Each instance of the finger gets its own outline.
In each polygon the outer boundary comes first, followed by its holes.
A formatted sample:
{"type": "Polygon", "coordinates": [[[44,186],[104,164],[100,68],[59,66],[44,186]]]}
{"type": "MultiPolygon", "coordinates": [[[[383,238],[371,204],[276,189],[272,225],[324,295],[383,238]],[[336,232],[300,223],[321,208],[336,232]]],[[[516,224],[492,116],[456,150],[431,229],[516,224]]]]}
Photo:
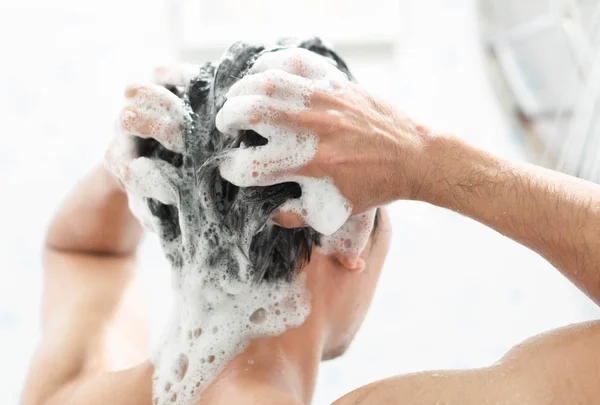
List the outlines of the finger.
{"type": "Polygon", "coordinates": [[[307,225],[300,215],[293,212],[288,212],[278,209],[271,215],[271,220],[280,226],[288,229],[306,227],[307,225]]]}
{"type": "Polygon", "coordinates": [[[124,93],[127,105],[141,109],[145,109],[159,113],[169,113],[175,118],[183,119],[189,117],[189,111],[185,106],[184,101],[162,86],[151,84],[135,84],[127,87],[124,93]]]}
{"type": "Polygon", "coordinates": [[[129,194],[128,197],[128,202],[129,208],[132,213],[137,219],[145,230],[152,232],[156,232],[159,227],[158,221],[156,217],[152,214],[144,198],[142,197],[129,194]]]}
{"type": "Polygon", "coordinates": [[[281,161],[285,159],[285,155],[275,156],[269,150],[267,146],[260,147],[240,148],[232,150],[225,155],[219,166],[219,170],[222,177],[231,183],[239,187],[265,186],[287,182],[289,177],[285,175],[278,176],[279,168],[282,167],[281,161]]]}
{"type": "Polygon", "coordinates": [[[266,96],[256,95],[248,95],[231,98],[227,100],[221,109],[217,114],[215,121],[217,129],[222,133],[233,136],[237,135],[240,130],[253,130],[268,139],[277,131],[277,127],[269,124],[284,121],[289,118],[291,114],[297,113],[300,109],[296,103],[273,99],[266,96]],[[269,130],[263,133],[258,130],[259,127],[269,130]]]}
{"type": "Polygon", "coordinates": [[[221,176],[231,183],[240,187],[265,186],[293,181],[298,177],[295,173],[303,166],[307,164],[316,154],[318,140],[314,135],[308,134],[301,136],[294,132],[290,131],[267,124],[255,124],[252,129],[269,139],[268,145],[256,147],[237,148],[230,151],[223,157],[219,165],[221,176]]]}
{"type": "Polygon", "coordinates": [[[305,223],[309,225],[318,232],[324,235],[331,235],[343,226],[349,217],[352,210],[351,205],[339,191],[331,180],[327,178],[309,178],[301,176],[294,176],[286,180],[296,182],[301,186],[302,192],[302,196],[296,199],[289,200],[280,207],[281,211],[293,212],[301,217],[305,223]]]}
{"type": "MultiPolygon", "coordinates": [[[[157,131],[144,136],[150,136],[162,143],[167,148],[180,153],[183,149],[183,139],[181,131],[175,135],[165,130],[164,124],[168,124],[175,123],[182,126],[191,120],[190,112],[182,100],[165,88],[161,86],[150,84],[143,85],[133,85],[126,88],[125,94],[127,106],[132,108],[129,113],[125,115],[125,121],[137,119],[132,113],[142,113],[156,125],[151,127],[157,131]]],[[[142,136],[145,134],[136,134],[142,136]]]]}
{"type": "Polygon", "coordinates": [[[343,81],[347,81],[347,76],[342,72],[327,59],[322,56],[308,50],[301,48],[290,48],[286,49],[265,53],[257,59],[250,70],[251,73],[258,73],[263,72],[269,69],[279,69],[287,72],[291,74],[300,76],[309,79],[329,79],[343,81]]]}
{"type": "Polygon", "coordinates": [[[235,83],[229,90],[227,94],[228,99],[238,96],[249,95],[263,95],[271,97],[277,97],[290,100],[298,100],[302,103],[299,107],[305,106],[304,99],[310,95],[311,91],[311,83],[308,79],[288,73],[282,70],[270,69],[262,73],[248,75],[235,83]]]}
{"type": "Polygon", "coordinates": [[[267,97],[254,95],[250,96],[237,97],[228,99],[216,115],[215,120],[216,128],[222,133],[233,136],[237,135],[240,130],[247,130],[252,129],[271,112],[267,110],[269,105],[273,105],[267,97]]]}
{"type": "Polygon", "coordinates": [[[165,66],[157,67],[153,72],[153,82],[162,86],[186,86],[194,77],[198,76],[200,69],[198,65],[182,63],[169,66],[165,66]]]}
{"type": "Polygon", "coordinates": [[[166,205],[177,205],[178,201],[178,194],[175,185],[175,181],[177,174],[174,167],[165,161],[159,160],[155,160],[144,157],[140,157],[132,161],[128,166],[127,175],[121,179],[127,192],[138,196],[156,199],[166,205]]]}
{"type": "Polygon", "coordinates": [[[116,137],[108,151],[105,160],[105,166],[119,181],[124,189],[129,193],[142,197],[152,198],[156,199],[164,204],[171,205],[177,202],[177,193],[174,185],[175,181],[178,177],[174,167],[166,162],[159,160],[153,160],[143,157],[136,157],[136,146],[134,138],[120,134],[116,137]]]}
{"type": "Polygon", "coordinates": [[[175,121],[172,117],[166,114],[160,115],[146,109],[137,109],[134,107],[125,107],[120,114],[119,122],[122,130],[127,135],[145,138],[153,138],[160,142],[165,148],[178,152],[182,150],[181,139],[182,129],[180,123],[175,121]]]}

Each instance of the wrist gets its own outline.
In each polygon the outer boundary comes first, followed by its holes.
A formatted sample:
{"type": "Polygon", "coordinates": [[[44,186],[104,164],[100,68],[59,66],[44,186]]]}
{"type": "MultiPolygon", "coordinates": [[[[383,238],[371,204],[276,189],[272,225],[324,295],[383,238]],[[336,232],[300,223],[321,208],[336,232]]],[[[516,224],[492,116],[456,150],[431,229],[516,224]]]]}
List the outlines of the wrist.
{"type": "Polygon", "coordinates": [[[419,157],[414,176],[414,182],[411,199],[445,207],[452,205],[451,201],[462,166],[468,165],[468,146],[461,140],[452,135],[428,133],[422,140],[422,144],[418,153],[419,157]]]}

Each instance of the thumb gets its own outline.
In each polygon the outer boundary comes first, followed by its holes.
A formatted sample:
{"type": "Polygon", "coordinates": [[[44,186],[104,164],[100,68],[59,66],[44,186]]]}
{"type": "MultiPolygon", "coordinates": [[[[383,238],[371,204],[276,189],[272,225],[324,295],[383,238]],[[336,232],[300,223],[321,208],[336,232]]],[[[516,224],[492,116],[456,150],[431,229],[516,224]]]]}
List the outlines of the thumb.
{"type": "Polygon", "coordinates": [[[297,214],[293,212],[287,211],[282,211],[281,209],[277,209],[272,215],[271,218],[275,223],[282,227],[291,229],[294,228],[300,228],[308,226],[303,219],[297,214]]]}

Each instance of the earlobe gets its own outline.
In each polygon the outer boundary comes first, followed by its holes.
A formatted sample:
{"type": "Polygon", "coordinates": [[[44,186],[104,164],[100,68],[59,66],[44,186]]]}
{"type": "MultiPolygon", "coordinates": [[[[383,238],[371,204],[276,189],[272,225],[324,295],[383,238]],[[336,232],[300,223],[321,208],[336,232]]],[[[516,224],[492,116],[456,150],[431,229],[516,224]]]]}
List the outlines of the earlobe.
{"type": "Polygon", "coordinates": [[[343,266],[348,270],[355,272],[362,272],[365,268],[366,264],[363,258],[359,256],[355,257],[348,257],[341,253],[336,251],[333,255],[339,263],[343,266]]]}

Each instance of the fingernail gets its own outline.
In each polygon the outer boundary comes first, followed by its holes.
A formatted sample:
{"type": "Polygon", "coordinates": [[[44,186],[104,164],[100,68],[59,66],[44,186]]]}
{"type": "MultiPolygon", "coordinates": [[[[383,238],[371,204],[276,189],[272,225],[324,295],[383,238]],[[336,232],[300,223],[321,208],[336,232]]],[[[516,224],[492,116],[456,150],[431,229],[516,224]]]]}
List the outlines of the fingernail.
{"type": "Polygon", "coordinates": [[[123,121],[132,121],[136,119],[137,119],[138,116],[136,112],[130,109],[124,109],[122,112],[121,117],[123,121]]]}

